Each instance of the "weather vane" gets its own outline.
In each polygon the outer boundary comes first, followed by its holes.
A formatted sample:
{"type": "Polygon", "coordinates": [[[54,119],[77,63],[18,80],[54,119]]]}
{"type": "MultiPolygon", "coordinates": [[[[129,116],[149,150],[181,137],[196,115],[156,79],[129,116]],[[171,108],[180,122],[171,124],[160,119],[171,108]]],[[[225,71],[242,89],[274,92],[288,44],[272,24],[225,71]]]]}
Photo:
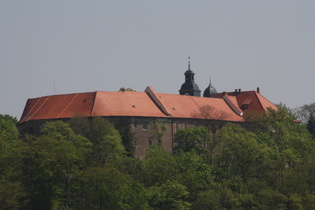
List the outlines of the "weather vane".
{"type": "Polygon", "coordinates": [[[191,57],[192,56],[188,55],[188,70],[190,70],[190,61],[191,57]]]}

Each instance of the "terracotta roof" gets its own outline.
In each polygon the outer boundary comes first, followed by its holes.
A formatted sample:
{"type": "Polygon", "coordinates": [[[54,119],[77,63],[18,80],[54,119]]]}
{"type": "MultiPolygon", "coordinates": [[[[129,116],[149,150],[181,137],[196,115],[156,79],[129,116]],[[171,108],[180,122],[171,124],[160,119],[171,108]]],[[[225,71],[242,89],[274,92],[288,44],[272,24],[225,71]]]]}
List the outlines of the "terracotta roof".
{"type": "Polygon", "coordinates": [[[215,98],[200,97],[180,95],[156,93],[151,87],[147,87],[145,92],[123,91],[110,92],[100,91],[84,93],[78,93],[59,95],[53,95],[30,99],[27,102],[19,123],[22,123],[33,120],[68,118],[78,115],[89,117],[96,116],[127,116],[150,117],[161,117],[165,118],[169,117],[178,118],[201,118],[231,121],[245,121],[241,114],[257,113],[267,111],[268,107],[275,109],[278,108],[256,91],[234,92],[217,94],[215,98]]]}
{"type": "Polygon", "coordinates": [[[99,91],[96,93],[96,97],[93,111],[91,116],[129,116],[152,117],[167,117],[154,103],[150,98],[147,93],[143,92],[126,91],[124,92],[119,91],[117,92],[105,92],[99,91]]]}
{"type": "Polygon", "coordinates": [[[179,95],[167,94],[157,93],[158,99],[166,108],[171,116],[175,118],[205,118],[209,117],[213,119],[219,120],[236,121],[243,121],[243,118],[239,116],[234,112],[230,108],[224,100],[219,98],[209,98],[192,96],[184,95],[179,95]],[[209,107],[207,111],[203,109],[202,111],[202,107],[206,107],[207,106],[209,107]],[[211,112],[209,113],[200,113],[200,112],[211,112]]]}
{"type": "Polygon", "coordinates": [[[271,108],[277,110],[277,107],[259,93],[255,91],[244,91],[242,92],[230,92],[220,93],[216,94],[216,98],[221,98],[225,95],[229,97],[235,97],[237,102],[238,107],[243,111],[245,119],[249,115],[265,113],[269,108],[271,108]]]}
{"type": "Polygon", "coordinates": [[[95,96],[95,92],[91,92],[89,93],[77,93],[73,94],[57,95],[41,97],[32,99],[28,99],[26,105],[19,123],[21,123],[32,120],[50,119],[61,118],[72,118],[75,114],[79,114],[85,116],[90,116],[93,107],[95,96]]]}
{"type": "Polygon", "coordinates": [[[115,92],[111,92],[95,91],[97,92],[56,95],[41,97],[28,100],[21,118],[20,123],[32,120],[65,118],[70,118],[77,114],[88,117],[93,116],[131,116],[154,117],[166,117],[166,115],[159,109],[145,92],[137,92],[129,91],[123,92],[119,91],[115,92]]]}

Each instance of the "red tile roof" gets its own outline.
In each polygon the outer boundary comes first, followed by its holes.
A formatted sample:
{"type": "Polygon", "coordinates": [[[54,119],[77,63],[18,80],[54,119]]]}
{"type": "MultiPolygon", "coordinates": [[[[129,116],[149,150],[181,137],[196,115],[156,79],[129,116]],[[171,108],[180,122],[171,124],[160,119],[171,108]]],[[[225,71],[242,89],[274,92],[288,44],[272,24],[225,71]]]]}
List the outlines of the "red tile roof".
{"type": "Polygon", "coordinates": [[[229,98],[234,97],[235,97],[236,101],[234,100],[235,105],[239,107],[239,109],[243,111],[244,115],[245,119],[246,118],[254,114],[259,114],[264,113],[270,108],[277,110],[277,107],[259,93],[255,91],[245,91],[241,92],[232,92],[218,93],[215,98],[223,98],[224,96],[228,96],[229,98]]]}
{"type": "Polygon", "coordinates": [[[255,91],[248,91],[237,93],[232,92],[224,94],[217,94],[215,98],[196,97],[192,96],[168,94],[157,93],[149,86],[145,92],[122,91],[112,92],[99,91],[93,92],[46,96],[32,99],[28,99],[23,113],[19,123],[22,123],[33,120],[49,119],[68,118],[78,115],[89,117],[96,116],[127,116],[150,117],[159,117],[166,118],[170,117],[177,118],[202,118],[231,121],[245,121],[241,114],[245,115],[249,113],[266,111],[268,107],[277,109],[272,103],[255,91]],[[209,115],[202,115],[206,109],[209,115]],[[244,109],[243,104],[248,105],[248,107],[244,109]]]}

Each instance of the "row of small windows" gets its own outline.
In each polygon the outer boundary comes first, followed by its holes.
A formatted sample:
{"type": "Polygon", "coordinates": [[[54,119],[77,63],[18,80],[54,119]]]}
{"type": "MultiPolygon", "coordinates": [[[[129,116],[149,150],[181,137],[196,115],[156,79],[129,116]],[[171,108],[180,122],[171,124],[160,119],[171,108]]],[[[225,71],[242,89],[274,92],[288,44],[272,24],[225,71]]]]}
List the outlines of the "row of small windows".
{"type": "MultiPolygon", "coordinates": [[[[178,130],[182,128],[187,128],[188,126],[188,124],[186,123],[183,124],[177,123],[174,125],[176,126],[175,129],[178,130]]],[[[148,128],[148,123],[144,123],[142,126],[142,130],[145,131],[146,131],[150,128],[148,128]]],[[[137,122],[134,122],[134,128],[137,128],[138,126],[137,122]]]]}
{"type": "MultiPolygon", "coordinates": [[[[144,123],[142,126],[143,131],[147,131],[148,129],[148,123],[144,123]]],[[[133,123],[134,127],[135,128],[139,127],[138,126],[137,122],[135,122],[133,123]]]]}
{"type": "MultiPolygon", "coordinates": [[[[150,139],[149,139],[147,144],[149,145],[147,146],[151,146],[153,143],[154,142],[150,139]]],[[[137,147],[138,147],[138,140],[134,140],[134,146],[137,147]]]]}

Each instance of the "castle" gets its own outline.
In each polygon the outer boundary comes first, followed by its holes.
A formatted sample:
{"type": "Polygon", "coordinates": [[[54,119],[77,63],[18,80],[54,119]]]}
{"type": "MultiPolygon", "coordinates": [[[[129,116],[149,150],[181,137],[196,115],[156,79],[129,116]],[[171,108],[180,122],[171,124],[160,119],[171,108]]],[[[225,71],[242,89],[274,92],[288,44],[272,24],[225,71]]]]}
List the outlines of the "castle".
{"type": "MultiPolygon", "coordinates": [[[[84,116],[90,118],[97,116],[105,117],[115,124],[121,120],[129,123],[135,138],[134,142],[136,150],[135,157],[144,157],[147,149],[150,145],[158,143],[156,139],[153,139],[150,133],[148,124],[153,121],[156,120],[165,124],[167,128],[164,132],[161,142],[164,149],[171,152],[173,148],[173,137],[175,132],[179,129],[187,127],[200,126],[207,124],[218,125],[227,122],[243,122],[248,121],[251,116],[261,114],[266,112],[268,108],[277,109],[276,106],[260,94],[259,88],[254,91],[242,91],[240,89],[230,92],[217,93],[216,89],[211,85],[211,79],[209,86],[203,91],[203,97],[201,97],[201,92],[194,79],[195,74],[190,68],[190,62],[188,62],[188,70],[184,73],[185,81],[182,85],[179,91],[179,95],[162,93],[156,93],[152,87],[147,87],[144,92],[126,91],[118,91],[112,92],[100,91],[44,96],[27,100],[23,113],[18,125],[21,132],[36,135],[40,135],[43,123],[52,120],[62,120],[66,121],[77,115],[84,116]]],[[[214,132],[215,127],[212,126],[211,131],[214,132]]]]}

